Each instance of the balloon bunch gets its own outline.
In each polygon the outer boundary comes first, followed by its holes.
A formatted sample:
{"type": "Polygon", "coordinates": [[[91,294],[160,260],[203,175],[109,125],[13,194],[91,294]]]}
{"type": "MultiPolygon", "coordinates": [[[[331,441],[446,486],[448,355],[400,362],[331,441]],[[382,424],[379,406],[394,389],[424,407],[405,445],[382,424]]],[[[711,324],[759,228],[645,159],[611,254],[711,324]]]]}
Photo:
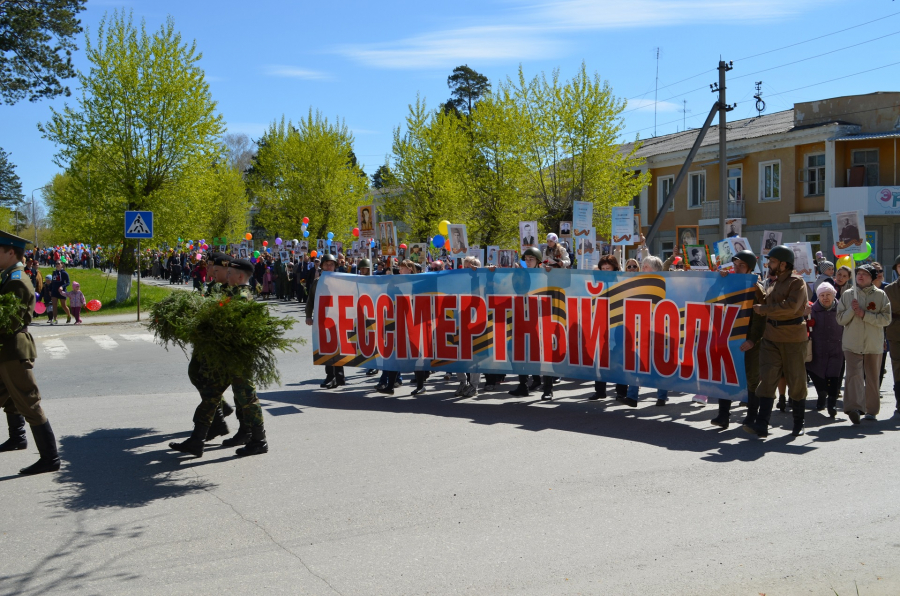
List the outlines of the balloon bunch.
{"type": "Polygon", "coordinates": [[[304,217],[302,220],[301,231],[302,229],[302,234],[304,238],[308,238],[309,237],[309,233],[308,229],[309,219],[308,217],[304,217]]]}
{"type": "Polygon", "coordinates": [[[438,225],[439,234],[433,237],[432,244],[435,248],[439,249],[445,245],[446,238],[449,234],[449,228],[450,222],[446,220],[442,220],[438,225]]]}

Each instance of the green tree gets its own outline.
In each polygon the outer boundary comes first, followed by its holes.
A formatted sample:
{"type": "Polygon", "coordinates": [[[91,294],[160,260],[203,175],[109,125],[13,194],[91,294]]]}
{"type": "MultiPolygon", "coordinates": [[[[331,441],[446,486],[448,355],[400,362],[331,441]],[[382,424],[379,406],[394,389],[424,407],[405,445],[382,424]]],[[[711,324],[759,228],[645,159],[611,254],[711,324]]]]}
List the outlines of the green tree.
{"type": "Polygon", "coordinates": [[[84,8],[85,0],[0,0],[0,95],[5,103],[11,105],[27,97],[32,102],[61,95],[70,96],[69,88],[60,83],[62,79],[72,78],[76,74],[71,62],[71,53],[77,49],[74,38],[83,31],[77,16],[84,8]]]}
{"type": "Polygon", "coordinates": [[[392,179],[392,174],[388,165],[383,163],[372,176],[372,187],[376,189],[381,189],[388,185],[390,180],[392,179]]]}
{"type": "Polygon", "coordinates": [[[635,156],[641,144],[636,142],[629,152],[623,154],[616,140],[624,125],[621,115],[626,103],[615,97],[610,86],[597,75],[590,76],[583,62],[580,71],[572,80],[562,83],[556,70],[549,79],[542,74],[527,82],[520,66],[517,80],[509,79],[503,89],[515,100],[519,144],[516,151],[523,163],[526,174],[521,186],[526,195],[534,199],[533,212],[547,230],[557,230],[560,220],[570,220],[574,201],[588,201],[594,203],[594,222],[600,234],[609,235],[611,207],[625,205],[649,183],[649,173],[635,174],[643,161],[635,156]]]}
{"type": "MultiPolygon", "coordinates": [[[[94,201],[103,206],[102,219],[111,222],[95,232],[106,244],[123,237],[124,210],[153,210],[156,237],[170,237],[189,225],[185,222],[199,221],[200,206],[195,195],[186,192],[192,179],[221,159],[220,137],[224,127],[202,70],[197,63],[202,57],[194,44],[184,44],[171,18],[153,35],[148,34],[143,22],[139,28],[134,26],[130,15],[116,12],[101,21],[95,42],[86,39],[86,54],[91,66],[89,73],[78,75],[81,92],[76,109],[67,105],[61,113],[54,110],[50,121],[39,127],[45,136],[60,147],[55,159],[74,181],[74,189],[82,199],[90,191],[94,201]]],[[[131,285],[133,241],[125,241],[119,272],[117,300],[127,300],[131,285]]]]}
{"type": "Polygon", "coordinates": [[[445,111],[451,108],[458,114],[471,114],[479,99],[490,92],[491,86],[487,77],[466,65],[455,67],[447,82],[448,86],[451,90],[451,97],[445,104],[445,111]]]}
{"type": "Polygon", "coordinates": [[[309,231],[311,240],[326,237],[327,232],[334,232],[335,240],[347,242],[352,239],[350,233],[356,221],[357,207],[363,203],[368,187],[368,178],[357,163],[353,149],[353,137],[345,123],[340,120],[333,123],[311,108],[306,118],[294,124],[284,118],[272,124],[260,140],[258,152],[248,173],[248,185],[257,213],[254,223],[264,229],[269,236],[300,237],[302,217],[310,217],[309,231]]]}
{"type": "Polygon", "coordinates": [[[14,209],[24,198],[20,179],[15,171],[16,167],[9,158],[9,154],[0,147],[0,206],[9,209],[14,209]]]}

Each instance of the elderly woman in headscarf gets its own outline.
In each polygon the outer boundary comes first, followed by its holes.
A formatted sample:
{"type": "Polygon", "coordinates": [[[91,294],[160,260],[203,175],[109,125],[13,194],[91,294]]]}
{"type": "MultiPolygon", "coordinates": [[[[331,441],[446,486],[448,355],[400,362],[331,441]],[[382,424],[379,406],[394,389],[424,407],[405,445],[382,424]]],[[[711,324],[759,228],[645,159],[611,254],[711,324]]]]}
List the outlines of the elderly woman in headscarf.
{"type": "Polygon", "coordinates": [[[549,233],[546,238],[547,246],[543,255],[543,265],[548,271],[552,268],[570,268],[570,261],[568,251],[559,243],[557,234],[553,233],[549,233]]]}
{"type": "Polygon", "coordinates": [[[818,263],[818,275],[813,285],[812,291],[814,296],[818,297],[817,290],[820,284],[827,281],[829,284],[834,285],[834,280],[835,268],[833,263],[824,260],[818,263]]]}

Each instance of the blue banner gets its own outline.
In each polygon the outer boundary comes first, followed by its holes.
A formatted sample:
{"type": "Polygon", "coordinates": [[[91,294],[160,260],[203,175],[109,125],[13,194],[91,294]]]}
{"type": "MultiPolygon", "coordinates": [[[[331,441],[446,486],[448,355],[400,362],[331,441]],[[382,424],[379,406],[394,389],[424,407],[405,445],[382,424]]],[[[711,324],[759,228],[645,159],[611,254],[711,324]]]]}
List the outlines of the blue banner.
{"type": "Polygon", "coordinates": [[[707,272],[622,273],[594,271],[526,269],[461,270],[422,274],[371,276],[323,273],[317,284],[313,335],[314,363],[370,368],[406,372],[418,370],[512,374],[535,374],[637,385],[716,397],[746,400],[746,377],[740,344],[746,339],[756,283],[756,276],[707,272]]]}

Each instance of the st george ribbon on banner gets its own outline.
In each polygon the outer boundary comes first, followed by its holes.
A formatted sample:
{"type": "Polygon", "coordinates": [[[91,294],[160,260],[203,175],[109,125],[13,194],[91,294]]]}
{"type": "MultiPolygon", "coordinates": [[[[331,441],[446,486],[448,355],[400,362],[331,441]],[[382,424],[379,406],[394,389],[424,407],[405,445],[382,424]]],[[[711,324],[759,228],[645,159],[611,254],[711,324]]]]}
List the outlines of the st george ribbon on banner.
{"type": "Polygon", "coordinates": [[[743,354],[738,348],[746,338],[754,298],[755,276],[701,272],[628,273],[595,271],[526,269],[462,270],[413,275],[375,276],[323,273],[317,285],[313,334],[314,364],[339,365],[405,372],[421,370],[507,374],[538,374],[643,386],[745,401],[747,393],[743,354]]]}

